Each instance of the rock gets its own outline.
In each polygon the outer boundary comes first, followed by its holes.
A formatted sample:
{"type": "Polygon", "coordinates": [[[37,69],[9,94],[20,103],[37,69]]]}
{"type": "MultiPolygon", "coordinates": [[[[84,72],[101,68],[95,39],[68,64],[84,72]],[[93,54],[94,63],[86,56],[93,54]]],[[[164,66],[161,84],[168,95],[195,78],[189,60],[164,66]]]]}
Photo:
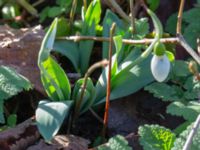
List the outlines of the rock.
{"type": "Polygon", "coordinates": [[[37,64],[37,60],[40,47],[42,40],[44,36],[44,31],[43,31],[41,26],[38,26],[31,28],[20,29],[20,30],[13,29],[7,26],[0,26],[0,65],[10,66],[11,67],[15,68],[18,72],[26,77],[33,83],[36,90],[44,94],[44,90],[40,81],[40,75],[39,70],[37,64]]]}

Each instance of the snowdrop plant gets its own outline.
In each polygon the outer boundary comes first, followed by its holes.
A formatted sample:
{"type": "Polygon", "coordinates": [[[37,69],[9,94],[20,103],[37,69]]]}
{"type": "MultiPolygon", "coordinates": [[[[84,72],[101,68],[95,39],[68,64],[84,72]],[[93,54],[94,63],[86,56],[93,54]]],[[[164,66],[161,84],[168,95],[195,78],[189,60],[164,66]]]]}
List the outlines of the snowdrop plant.
{"type": "Polygon", "coordinates": [[[157,42],[154,47],[154,56],[152,57],[151,64],[151,70],[154,77],[158,82],[163,82],[167,77],[170,71],[170,62],[168,58],[165,53],[166,49],[163,43],[157,42]]]}

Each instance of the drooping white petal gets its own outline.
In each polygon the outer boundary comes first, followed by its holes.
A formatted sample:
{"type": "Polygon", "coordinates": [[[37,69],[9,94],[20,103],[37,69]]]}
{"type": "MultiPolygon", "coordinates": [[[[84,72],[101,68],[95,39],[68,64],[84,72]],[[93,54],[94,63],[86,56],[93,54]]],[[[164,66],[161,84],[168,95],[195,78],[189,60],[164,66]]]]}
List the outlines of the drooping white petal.
{"type": "Polygon", "coordinates": [[[151,71],[155,79],[159,82],[163,82],[167,77],[169,73],[170,69],[170,63],[166,55],[160,56],[154,55],[151,61],[151,71]]]}

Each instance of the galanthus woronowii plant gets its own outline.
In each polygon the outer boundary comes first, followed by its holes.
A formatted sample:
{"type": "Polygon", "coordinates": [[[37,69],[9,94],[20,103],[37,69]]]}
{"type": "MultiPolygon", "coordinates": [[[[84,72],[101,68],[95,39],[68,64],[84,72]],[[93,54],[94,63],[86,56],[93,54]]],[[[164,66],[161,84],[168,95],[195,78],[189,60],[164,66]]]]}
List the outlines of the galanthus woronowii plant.
{"type": "Polygon", "coordinates": [[[165,44],[163,44],[159,42],[157,42],[154,47],[154,55],[151,61],[151,70],[154,77],[158,82],[163,82],[167,77],[170,71],[170,62],[168,58],[165,53],[166,49],[164,45],[165,44]]]}

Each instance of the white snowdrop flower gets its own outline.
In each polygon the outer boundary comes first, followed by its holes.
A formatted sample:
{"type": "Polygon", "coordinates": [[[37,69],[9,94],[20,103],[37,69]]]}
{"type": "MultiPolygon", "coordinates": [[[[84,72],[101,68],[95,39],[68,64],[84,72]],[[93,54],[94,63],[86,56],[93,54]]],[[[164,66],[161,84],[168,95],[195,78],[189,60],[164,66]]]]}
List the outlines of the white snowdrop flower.
{"type": "Polygon", "coordinates": [[[170,63],[166,55],[165,54],[161,56],[154,55],[151,61],[151,71],[155,79],[159,82],[163,82],[167,77],[170,71],[170,63]]]}

